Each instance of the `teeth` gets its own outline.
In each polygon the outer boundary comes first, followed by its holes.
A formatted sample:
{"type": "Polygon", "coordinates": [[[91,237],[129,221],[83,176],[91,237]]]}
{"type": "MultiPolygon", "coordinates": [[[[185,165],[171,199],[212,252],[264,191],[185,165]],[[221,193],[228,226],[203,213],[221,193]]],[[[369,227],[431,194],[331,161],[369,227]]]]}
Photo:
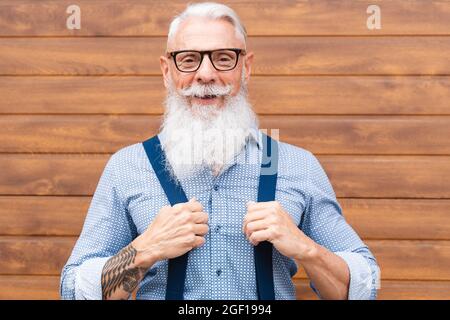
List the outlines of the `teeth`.
{"type": "Polygon", "coordinates": [[[215,95],[211,95],[199,96],[195,95],[196,98],[200,98],[205,99],[210,98],[214,98],[217,96],[215,95]]]}

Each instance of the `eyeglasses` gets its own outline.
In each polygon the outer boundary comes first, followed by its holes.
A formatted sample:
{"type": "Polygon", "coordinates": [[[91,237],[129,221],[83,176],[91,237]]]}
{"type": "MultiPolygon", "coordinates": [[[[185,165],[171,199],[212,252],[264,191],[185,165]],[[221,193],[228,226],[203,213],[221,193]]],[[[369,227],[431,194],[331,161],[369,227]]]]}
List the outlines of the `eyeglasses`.
{"type": "Polygon", "coordinates": [[[176,68],[181,72],[194,72],[199,69],[203,60],[205,54],[208,56],[214,68],[219,71],[228,71],[232,70],[236,67],[240,54],[245,55],[246,53],[244,49],[232,48],[227,49],[220,49],[207,51],[185,50],[170,52],[166,55],[173,58],[176,68]]]}

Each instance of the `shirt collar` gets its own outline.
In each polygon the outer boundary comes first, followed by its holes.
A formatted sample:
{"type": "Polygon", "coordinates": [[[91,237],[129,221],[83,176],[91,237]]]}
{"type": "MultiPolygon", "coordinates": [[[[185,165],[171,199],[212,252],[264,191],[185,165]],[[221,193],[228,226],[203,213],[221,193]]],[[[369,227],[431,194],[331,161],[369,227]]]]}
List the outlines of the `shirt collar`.
{"type": "MultiPolygon", "coordinates": [[[[256,145],[260,150],[261,142],[261,134],[257,126],[255,124],[255,126],[249,129],[250,133],[248,138],[248,142],[252,143],[256,143],[256,145]]],[[[246,146],[247,148],[247,143],[246,146]]]]}

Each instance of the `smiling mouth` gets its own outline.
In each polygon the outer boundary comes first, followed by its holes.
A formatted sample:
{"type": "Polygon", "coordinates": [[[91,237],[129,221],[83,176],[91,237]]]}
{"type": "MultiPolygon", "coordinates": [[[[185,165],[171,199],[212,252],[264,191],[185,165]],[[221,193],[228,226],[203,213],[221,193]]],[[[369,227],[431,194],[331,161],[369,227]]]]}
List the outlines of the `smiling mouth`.
{"type": "Polygon", "coordinates": [[[214,99],[218,97],[217,95],[210,95],[200,96],[194,95],[194,98],[198,99],[207,100],[214,99]]]}

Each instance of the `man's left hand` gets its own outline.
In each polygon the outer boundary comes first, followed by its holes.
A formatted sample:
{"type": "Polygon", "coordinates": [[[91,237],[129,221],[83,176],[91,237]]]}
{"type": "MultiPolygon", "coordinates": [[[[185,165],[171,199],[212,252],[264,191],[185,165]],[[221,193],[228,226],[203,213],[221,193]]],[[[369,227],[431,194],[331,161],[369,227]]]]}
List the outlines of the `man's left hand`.
{"type": "Polygon", "coordinates": [[[256,246],[263,241],[270,241],[278,251],[288,257],[300,261],[313,255],[316,250],[315,242],[304,234],[295,223],[290,214],[286,212],[278,201],[262,202],[256,203],[251,201],[247,203],[247,213],[244,218],[243,227],[243,231],[251,243],[256,246]]]}

